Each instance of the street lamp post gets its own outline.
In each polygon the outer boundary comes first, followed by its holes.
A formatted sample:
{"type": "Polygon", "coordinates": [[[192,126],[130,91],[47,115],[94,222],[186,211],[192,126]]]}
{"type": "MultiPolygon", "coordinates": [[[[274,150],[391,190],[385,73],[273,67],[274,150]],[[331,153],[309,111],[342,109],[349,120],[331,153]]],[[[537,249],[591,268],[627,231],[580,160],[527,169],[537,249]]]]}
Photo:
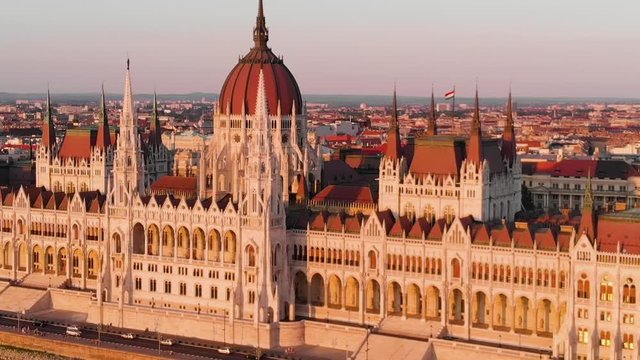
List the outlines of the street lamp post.
{"type": "Polygon", "coordinates": [[[366,347],[366,351],[365,353],[366,357],[366,360],[368,360],[369,346],[369,336],[371,332],[371,328],[368,326],[367,327],[366,347]]]}

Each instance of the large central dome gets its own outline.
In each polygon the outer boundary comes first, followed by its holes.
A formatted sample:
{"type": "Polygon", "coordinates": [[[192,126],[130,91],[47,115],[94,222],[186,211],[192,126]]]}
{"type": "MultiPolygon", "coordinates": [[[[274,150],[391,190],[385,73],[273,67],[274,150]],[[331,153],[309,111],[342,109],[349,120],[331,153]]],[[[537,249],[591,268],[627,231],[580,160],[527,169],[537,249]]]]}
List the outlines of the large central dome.
{"type": "Polygon", "coordinates": [[[302,114],[302,97],[297,82],[289,70],[284,64],[282,59],[276,56],[267,45],[269,35],[264,15],[262,0],[260,0],[256,27],[254,31],[254,47],[242,58],[229,74],[221,90],[219,100],[220,112],[225,113],[229,110],[231,114],[238,115],[242,114],[243,108],[248,115],[255,114],[256,101],[258,90],[259,71],[263,73],[270,115],[277,115],[279,103],[282,115],[291,115],[295,106],[295,114],[302,114]]]}

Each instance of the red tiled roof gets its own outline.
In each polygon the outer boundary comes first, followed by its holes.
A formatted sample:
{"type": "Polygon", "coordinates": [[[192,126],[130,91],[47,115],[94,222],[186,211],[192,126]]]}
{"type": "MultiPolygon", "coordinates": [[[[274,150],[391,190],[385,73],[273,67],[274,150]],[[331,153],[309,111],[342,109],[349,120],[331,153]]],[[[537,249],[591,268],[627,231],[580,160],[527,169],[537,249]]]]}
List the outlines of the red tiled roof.
{"type": "Polygon", "coordinates": [[[193,177],[173,176],[166,175],[161,177],[151,185],[151,190],[163,190],[186,191],[196,191],[197,187],[197,178],[193,177]]]}
{"type": "Polygon", "coordinates": [[[357,186],[335,185],[329,185],[319,192],[313,199],[313,201],[324,202],[331,201],[347,203],[359,203],[374,204],[373,198],[371,190],[368,186],[357,186]]]}
{"type": "Polygon", "coordinates": [[[493,240],[493,245],[496,246],[511,247],[511,236],[509,226],[501,224],[491,229],[491,236],[493,240]]]}
{"type": "Polygon", "coordinates": [[[397,237],[401,237],[405,234],[408,233],[411,229],[411,224],[409,220],[406,216],[401,216],[398,220],[393,226],[389,232],[390,237],[391,236],[397,237]]]}
{"type": "Polygon", "coordinates": [[[330,214],[327,220],[327,230],[329,231],[340,232],[342,231],[343,223],[343,218],[342,214],[330,214]]]}
{"type": "Polygon", "coordinates": [[[636,220],[621,219],[604,216],[600,218],[597,227],[597,238],[599,247],[598,250],[606,252],[616,252],[619,242],[621,251],[632,254],[640,254],[640,221],[636,220]]]}
{"type": "Polygon", "coordinates": [[[436,220],[429,233],[426,237],[430,240],[436,240],[441,241],[443,235],[446,222],[444,219],[440,219],[436,220]]]}
{"type": "Polygon", "coordinates": [[[324,212],[320,212],[313,215],[311,222],[310,220],[310,222],[309,226],[311,230],[320,230],[320,231],[324,230],[325,225],[328,215],[328,213],[324,212]]]}
{"type": "Polygon", "coordinates": [[[451,175],[454,177],[458,176],[461,164],[466,155],[466,151],[464,141],[446,136],[432,136],[430,137],[417,139],[415,147],[413,159],[411,162],[409,171],[415,174],[422,175],[444,176],[451,175]]]}
{"type": "Polygon", "coordinates": [[[376,211],[375,213],[380,223],[385,225],[385,229],[387,235],[389,232],[393,226],[395,222],[395,219],[391,210],[387,209],[388,210],[380,211],[376,211]]]}
{"type": "Polygon", "coordinates": [[[557,251],[557,246],[555,236],[551,228],[542,228],[535,231],[535,242],[538,250],[553,251],[557,251]]]}
{"type": "Polygon", "coordinates": [[[533,249],[534,244],[533,239],[530,228],[526,224],[526,227],[518,228],[518,227],[513,231],[512,235],[514,243],[514,247],[519,248],[533,249]]]}
{"type": "Polygon", "coordinates": [[[423,217],[417,219],[413,225],[413,226],[407,235],[407,237],[412,238],[419,239],[427,235],[431,227],[427,219],[423,217]]]}
{"type": "Polygon", "coordinates": [[[471,233],[472,243],[476,244],[485,245],[490,245],[490,237],[489,230],[487,225],[483,223],[474,223],[471,227],[471,233]]]}
{"type": "Polygon", "coordinates": [[[586,178],[589,173],[595,178],[613,178],[626,179],[629,177],[638,175],[638,170],[624,161],[620,160],[591,160],[569,159],[556,162],[544,162],[532,163],[527,170],[527,174],[547,174],[554,177],[573,177],[586,178]]]}
{"type": "Polygon", "coordinates": [[[359,213],[354,216],[350,216],[346,217],[345,222],[345,232],[350,233],[359,233],[361,229],[362,217],[359,213]]]}
{"type": "MultiPolygon", "coordinates": [[[[62,141],[58,155],[58,157],[62,159],[89,160],[91,156],[91,151],[96,145],[98,132],[97,129],[89,128],[85,128],[81,129],[72,129],[68,130],[62,141]]],[[[116,144],[116,134],[111,132],[111,144],[116,144]]]]}

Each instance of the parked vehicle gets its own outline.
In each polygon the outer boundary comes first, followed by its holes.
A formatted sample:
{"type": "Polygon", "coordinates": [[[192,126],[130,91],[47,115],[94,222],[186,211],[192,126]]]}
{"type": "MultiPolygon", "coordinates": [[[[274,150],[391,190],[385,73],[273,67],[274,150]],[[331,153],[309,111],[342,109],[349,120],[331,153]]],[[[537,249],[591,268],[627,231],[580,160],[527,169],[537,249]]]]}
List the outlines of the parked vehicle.
{"type": "Polygon", "coordinates": [[[80,331],[78,330],[73,330],[67,329],[66,331],[66,335],[76,337],[80,337],[82,335],[80,331]]]}
{"type": "Polygon", "coordinates": [[[135,335],[131,333],[124,333],[126,334],[122,334],[121,337],[125,339],[129,339],[131,340],[136,338],[136,335],[135,335]]]}
{"type": "Polygon", "coordinates": [[[231,351],[229,347],[222,347],[217,349],[218,353],[223,354],[231,354],[231,351]]]}
{"type": "Polygon", "coordinates": [[[71,326],[67,326],[67,330],[70,331],[80,331],[80,329],[75,325],[69,325],[71,326]]]}
{"type": "Polygon", "coordinates": [[[159,342],[163,345],[170,346],[174,345],[173,344],[173,340],[169,339],[163,339],[159,342]]]}

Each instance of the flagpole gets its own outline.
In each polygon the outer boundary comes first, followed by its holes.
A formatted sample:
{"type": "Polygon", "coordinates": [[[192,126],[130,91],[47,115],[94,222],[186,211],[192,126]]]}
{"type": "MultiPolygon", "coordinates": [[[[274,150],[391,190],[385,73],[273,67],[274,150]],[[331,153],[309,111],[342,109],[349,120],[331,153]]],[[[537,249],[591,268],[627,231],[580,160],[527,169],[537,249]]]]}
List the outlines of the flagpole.
{"type": "Polygon", "coordinates": [[[455,84],[453,87],[452,110],[452,119],[455,119],[455,84]]]}

